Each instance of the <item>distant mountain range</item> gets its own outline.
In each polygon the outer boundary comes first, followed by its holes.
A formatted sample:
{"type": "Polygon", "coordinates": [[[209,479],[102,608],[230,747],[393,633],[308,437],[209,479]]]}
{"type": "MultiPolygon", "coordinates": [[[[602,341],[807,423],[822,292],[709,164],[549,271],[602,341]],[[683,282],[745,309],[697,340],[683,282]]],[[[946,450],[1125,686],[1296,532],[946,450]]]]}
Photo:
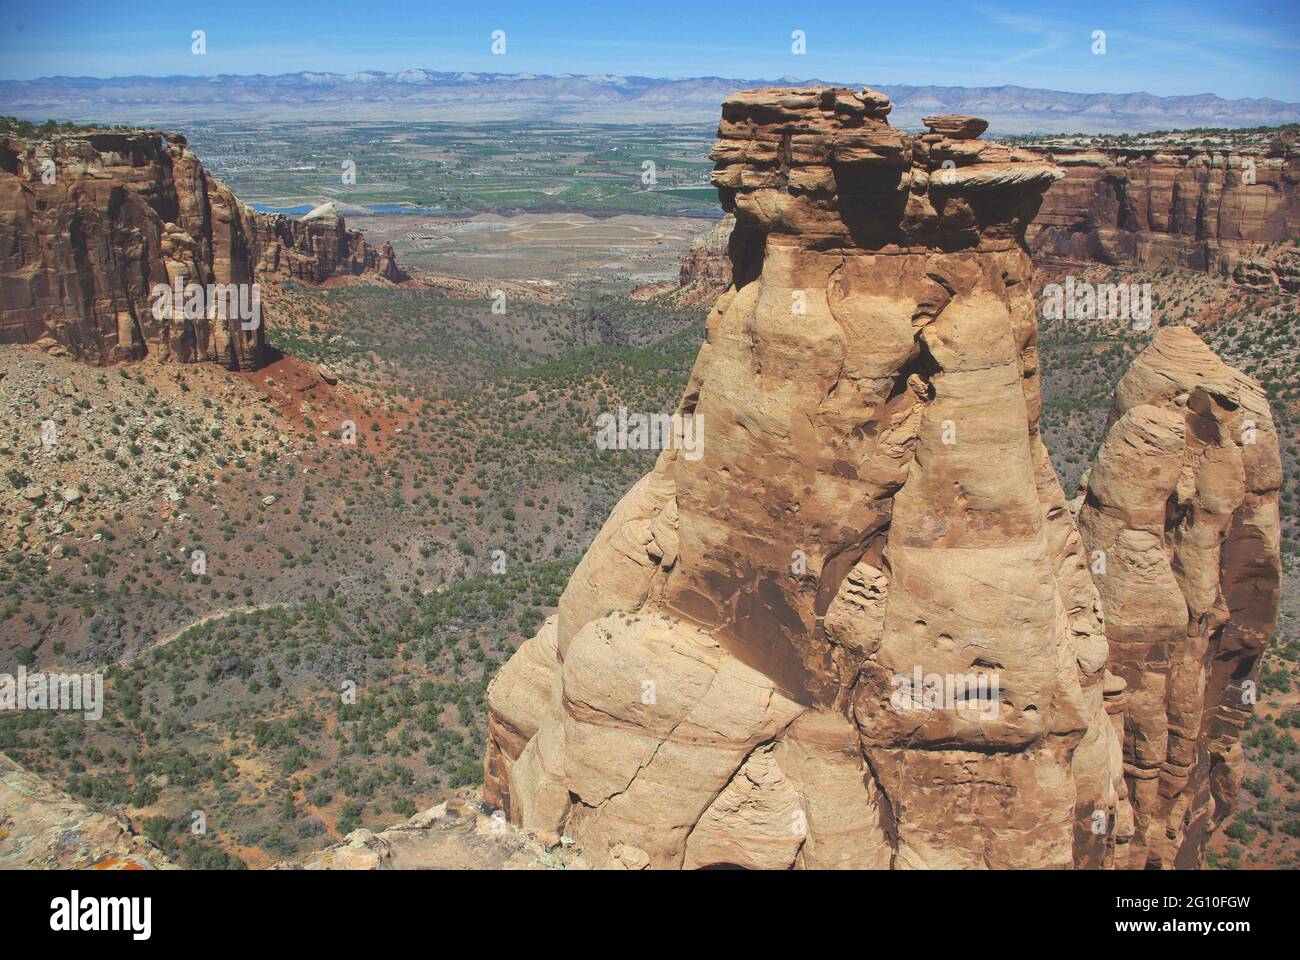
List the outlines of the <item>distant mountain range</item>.
{"type": "MultiPolygon", "coordinates": [[[[786,77],[775,80],[745,80],[710,77],[671,79],[608,75],[552,75],[444,72],[415,69],[394,73],[371,71],[345,74],[304,72],[294,74],[94,78],[56,77],[25,81],[0,80],[0,112],[24,118],[159,124],[216,119],[353,119],[437,121],[550,120],[558,121],[715,123],[721,100],[737,90],[762,86],[822,84],[826,81],[786,77]]],[[[1300,122],[1300,105],[1265,98],[1226,100],[1211,94],[1160,98],[1146,93],[1084,94],[1014,86],[956,87],[865,84],[888,94],[896,105],[891,120],[896,126],[919,129],[921,117],[934,113],[969,113],[991,120],[991,134],[1131,132],[1194,127],[1258,126],[1300,122]]],[[[856,82],[833,85],[863,86],[856,82]]]]}

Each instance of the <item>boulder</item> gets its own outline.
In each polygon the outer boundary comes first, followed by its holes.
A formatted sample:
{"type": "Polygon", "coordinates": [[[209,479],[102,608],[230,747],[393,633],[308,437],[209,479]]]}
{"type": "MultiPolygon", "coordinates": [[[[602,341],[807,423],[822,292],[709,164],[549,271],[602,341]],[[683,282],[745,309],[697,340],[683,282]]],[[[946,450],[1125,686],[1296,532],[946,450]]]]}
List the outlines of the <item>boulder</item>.
{"type": "Polygon", "coordinates": [[[922,122],[931,131],[949,138],[959,140],[972,140],[982,135],[988,129],[988,121],[974,116],[956,115],[937,115],[924,117],[922,122]]]}

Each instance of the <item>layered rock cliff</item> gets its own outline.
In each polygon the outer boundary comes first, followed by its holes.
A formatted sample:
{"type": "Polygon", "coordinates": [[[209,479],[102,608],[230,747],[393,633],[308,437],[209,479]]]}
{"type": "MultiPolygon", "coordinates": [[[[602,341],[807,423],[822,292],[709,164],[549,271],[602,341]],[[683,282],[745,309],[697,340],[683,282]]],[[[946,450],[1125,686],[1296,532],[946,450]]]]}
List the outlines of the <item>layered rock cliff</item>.
{"type": "Polygon", "coordinates": [[[305,222],[252,211],[206,171],[180,134],[151,131],[80,131],[42,139],[0,138],[0,343],[56,341],[78,358],[99,364],[138,359],[147,354],[182,362],[210,360],[238,369],[252,369],[263,363],[265,318],[219,298],[207,298],[198,309],[186,310],[179,297],[156,310],[155,285],[229,285],[252,307],[251,284],[266,279],[294,279],[315,284],[331,277],[371,273],[397,282],[405,278],[388,244],[379,253],[335,216],[305,222]]]}
{"type": "MultiPolygon", "coordinates": [[[[484,798],[526,828],[571,834],[593,863],[613,866],[630,856],[654,867],[1100,867],[1126,865],[1135,828],[1121,743],[1137,735],[1125,721],[1127,675],[1145,696],[1145,674],[1129,655],[1109,671],[1102,598],[1089,573],[1088,556],[1040,437],[1037,331],[1024,231],[1060,170],[1031,154],[976,140],[984,122],[964,117],[930,118],[931,133],[910,137],[888,125],[889,100],[872,90],[750,90],[724,103],[713,180],[737,224],[728,242],[734,284],[719,298],[678,413],[704,424],[702,456],[669,448],[615,508],[563,592],[557,613],[504,667],[490,687],[484,798]]],[[[1196,793],[1217,776],[1210,762],[1172,787],[1196,793]]],[[[1124,519],[1133,500],[1124,489],[1114,507],[1124,519]]],[[[1157,814],[1140,805],[1142,838],[1157,814]]]]}
{"type": "Polygon", "coordinates": [[[728,251],[730,238],[735,226],[735,218],[728,213],[711,229],[694,240],[682,261],[679,273],[679,287],[674,296],[675,301],[683,304],[696,303],[706,306],[711,305],[716,296],[732,284],[732,266],[728,251]]]}
{"type": "MultiPolygon", "coordinates": [[[[1300,234],[1300,152],[1293,139],[1267,144],[1212,147],[1180,143],[1172,135],[1158,144],[1128,147],[1099,147],[1057,139],[1027,147],[1060,168],[1066,175],[1046,193],[1041,209],[1027,229],[1028,246],[1036,263],[1059,265],[1094,263],[1152,268],[1173,267],[1221,275],[1251,288],[1300,294],[1300,255],[1293,243],[1300,234]]],[[[683,259],[680,282],[684,297],[695,300],[724,291],[731,281],[727,243],[732,223],[728,218],[700,238],[683,259]]]]}
{"type": "Polygon", "coordinates": [[[1036,148],[1064,170],[1067,176],[1049,191],[1039,214],[1026,233],[1030,251],[1040,261],[1091,262],[1152,268],[1177,267],[1218,274],[1254,287],[1300,293],[1300,261],[1290,243],[1275,249],[1271,246],[1300,236],[1300,152],[1294,142],[1281,142],[1253,151],[1172,143],[1126,148],[1097,148],[1058,144],[1036,148]]]}

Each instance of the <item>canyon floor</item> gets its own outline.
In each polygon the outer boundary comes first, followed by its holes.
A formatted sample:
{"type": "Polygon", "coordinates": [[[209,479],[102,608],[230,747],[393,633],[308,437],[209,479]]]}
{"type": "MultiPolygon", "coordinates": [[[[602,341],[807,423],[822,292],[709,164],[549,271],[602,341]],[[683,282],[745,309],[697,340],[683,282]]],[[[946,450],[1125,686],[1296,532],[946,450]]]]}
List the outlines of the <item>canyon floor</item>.
{"type": "MultiPolygon", "coordinates": [[[[370,213],[348,219],[376,243],[391,238],[415,283],[332,282],[320,289],[284,282],[263,294],[275,361],[252,374],[153,362],[94,369],[30,345],[0,348],[0,547],[8,554],[0,579],[0,649],[29,669],[106,670],[106,723],[45,711],[0,716],[0,751],[80,799],[124,812],[181,865],[258,868],[311,857],[359,827],[380,831],[473,787],[482,779],[484,692],[492,675],[552,609],[571,570],[621,494],[652,465],[653,454],[596,449],[594,419],[605,410],[672,411],[700,345],[706,309],[632,296],[641,285],[672,280],[689,242],[712,222],[661,198],[653,209],[592,217],[585,198],[552,211],[513,203],[467,204],[459,215],[370,213]]],[[[1285,588],[1279,632],[1261,671],[1260,704],[1244,739],[1250,773],[1237,813],[1214,842],[1213,867],[1300,866],[1300,599],[1297,462],[1300,458],[1297,299],[1256,293],[1201,273],[1073,267],[1075,281],[1153,284],[1152,328],[1083,320],[1042,321],[1044,436],[1066,490],[1073,491],[1100,441],[1114,384],[1160,324],[1192,325],[1220,356],[1265,383],[1282,437],[1285,588]]],[[[320,192],[274,183],[260,197],[285,205],[320,192]]],[[[210,146],[205,154],[240,192],[239,163],[210,146]]],[[[350,201],[451,202],[390,191],[350,201]]],[[[1061,282],[1065,267],[1040,268],[1035,283],[1061,282]]]]}
{"type": "Polygon", "coordinates": [[[5,348],[0,402],[17,427],[3,442],[6,563],[1,631],[6,649],[30,668],[108,668],[107,724],[40,712],[4,716],[0,749],[81,797],[123,807],[183,863],[262,866],[337,839],[359,825],[390,825],[481,776],[483,692],[488,678],[553,605],[574,562],[624,488],[650,465],[649,455],[596,451],[589,434],[596,412],[612,408],[671,409],[701,336],[697,317],[595,294],[581,312],[515,299],[504,317],[493,316],[490,303],[449,299],[440,290],[357,285],[325,290],[291,287],[275,296],[275,343],[285,354],[257,373],[234,375],[206,365],[141,364],[97,371],[32,347],[5,348]],[[194,809],[205,811],[209,833],[198,839],[184,826],[194,809]],[[42,445],[40,424],[54,422],[56,442],[42,445]],[[355,443],[344,442],[343,421],[355,423],[355,443]],[[355,704],[341,702],[345,682],[356,689],[355,704]]]}

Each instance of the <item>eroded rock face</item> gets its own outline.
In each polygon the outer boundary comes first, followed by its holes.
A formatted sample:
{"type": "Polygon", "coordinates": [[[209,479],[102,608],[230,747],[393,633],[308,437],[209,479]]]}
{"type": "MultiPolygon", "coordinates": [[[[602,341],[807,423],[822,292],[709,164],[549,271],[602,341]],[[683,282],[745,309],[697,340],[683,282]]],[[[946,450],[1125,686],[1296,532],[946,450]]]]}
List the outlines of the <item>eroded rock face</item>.
{"type": "Polygon", "coordinates": [[[703,451],[668,450],[616,507],[569,581],[556,614],[504,667],[490,688],[485,798],[527,829],[572,834],[594,865],[670,867],[1107,867],[1144,864],[1155,837],[1190,810],[1192,827],[1159,862],[1186,863],[1235,785],[1231,756],[1243,714],[1227,707],[1269,633],[1277,601],[1277,448],[1260,399],[1210,354],[1165,362],[1167,333],[1121,384],[1114,430],[1128,430],[1128,408],[1156,411],[1140,424],[1169,464],[1156,470],[1122,433],[1101,454],[1084,545],[1040,438],[1037,331],[1024,229],[1059,170],[1032,155],[977,141],[974,118],[934,117],[936,132],[911,138],[887,125],[888,100],[867,90],[750,90],[724,103],[713,182],[737,223],[728,243],[734,283],[718,300],[678,413],[703,420],[703,451]],[[1100,595],[1090,574],[1088,546],[1124,540],[1141,524],[1156,525],[1138,559],[1117,548],[1100,595]],[[1245,409],[1257,415],[1260,443],[1245,454],[1229,440],[1245,409]],[[1102,602],[1119,619],[1119,653],[1109,670],[1102,602]],[[1140,574],[1165,564],[1158,596],[1140,574]],[[1164,505],[1175,490],[1182,506],[1170,522],[1164,505]],[[1123,764],[1124,739],[1140,760],[1123,764]]]}
{"type": "Polygon", "coordinates": [[[1123,787],[1119,743],[1103,704],[1106,646],[1079,540],[1039,436],[1036,328],[1023,230],[1058,170],[1026,154],[968,138],[977,124],[944,117],[959,139],[932,133],[913,138],[887,125],[888,100],[868,90],[747,91],[726,102],[714,156],[722,205],[737,218],[730,244],[735,283],[718,301],[679,412],[704,418],[706,446],[697,460],[669,449],[615,509],[565,590],[557,616],[504,669],[491,688],[486,797],[526,826],[572,833],[594,861],[623,843],[642,848],[652,867],[845,867],[1054,866],[1104,862],[1112,839],[1087,829],[1095,810],[1114,819],[1123,787]],[[899,679],[938,677],[942,696],[899,695],[899,679]],[[992,686],[993,700],[968,696],[992,686]]]}
{"type": "Polygon", "coordinates": [[[1105,611],[1112,672],[1127,683],[1127,702],[1124,714],[1124,762],[1134,816],[1134,834],[1124,865],[1131,867],[1198,867],[1209,835],[1233,808],[1244,777],[1240,735],[1253,706],[1256,664],[1276,625],[1280,586],[1279,445],[1265,394],[1253,380],[1223,364],[1190,329],[1163,328],[1122,379],[1116,391],[1108,429],[1090,475],[1078,522],[1105,611]]]}
{"type": "MultiPolygon", "coordinates": [[[[1051,187],[1026,233],[1029,250],[1038,265],[1100,263],[1153,269],[1174,268],[1217,274],[1255,289],[1300,293],[1300,254],[1292,243],[1300,220],[1300,152],[1292,142],[1282,140],[1251,152],[1244,148],[1206,148],[1192,143],[1106,148],[1056,144],[1031,148],[1066,173],[1063,179],[1051,187]]],[[[730,283],[730,263],[727,253],[728,225],[725,221],[695,244],[683,260],[680,281],[682,295],[693,302],[710,290],[720,294],[730,283]]],[[[957,140],[977,136],[983,121],[957,116],[926,117],[931,128],[957,140]]]]}
{"type": "Polygon", "coordinates": [[[674,299],[678,302],[699,302],[702,307],[711,304],[719,293],[732,285],[731,262],[728,252],[729,241],[735,224],[734,216],[727,215],[705,234],[697,238],[683,257],[679,273],[679,290],[674,299]]]}
{"type": "Polygon", "coordinates": [[[1053,158],[1067,176],[1049,191],[1039,215],[1027,233],[1029,247],[1037,261],[1092,262],[1153,268],[1176,267],[1219,274],[1249,286],[1300,293],[1300,263],[1289,243],[1284,247],[1265,246],[1294,238],[1300,214],[1300,152],[1292,145],[1251,153],[1172,144],[1164,148],[1054,149],[1053,158]]]}
{"type": "Polygon", "coordinates": [[[156,319],[152,291],[156,284],[249,285],[261,279],[294,279],[315,284],[330,277],[371,272],[394,281],[406,279],[388,246],[378,253],[337,217],[304,222],[253,212],[204,169],[181,135],[149,131],[61,134],[48,139],[0,138],[0,343],[56,342],[79,359],[99,364],[138,359],[148,353],[165,360],[218,362],[235,369],[254,369],[263,363],[265,313],[258,323],[212,299],[194,316],[168,306],[156,319]]]}

